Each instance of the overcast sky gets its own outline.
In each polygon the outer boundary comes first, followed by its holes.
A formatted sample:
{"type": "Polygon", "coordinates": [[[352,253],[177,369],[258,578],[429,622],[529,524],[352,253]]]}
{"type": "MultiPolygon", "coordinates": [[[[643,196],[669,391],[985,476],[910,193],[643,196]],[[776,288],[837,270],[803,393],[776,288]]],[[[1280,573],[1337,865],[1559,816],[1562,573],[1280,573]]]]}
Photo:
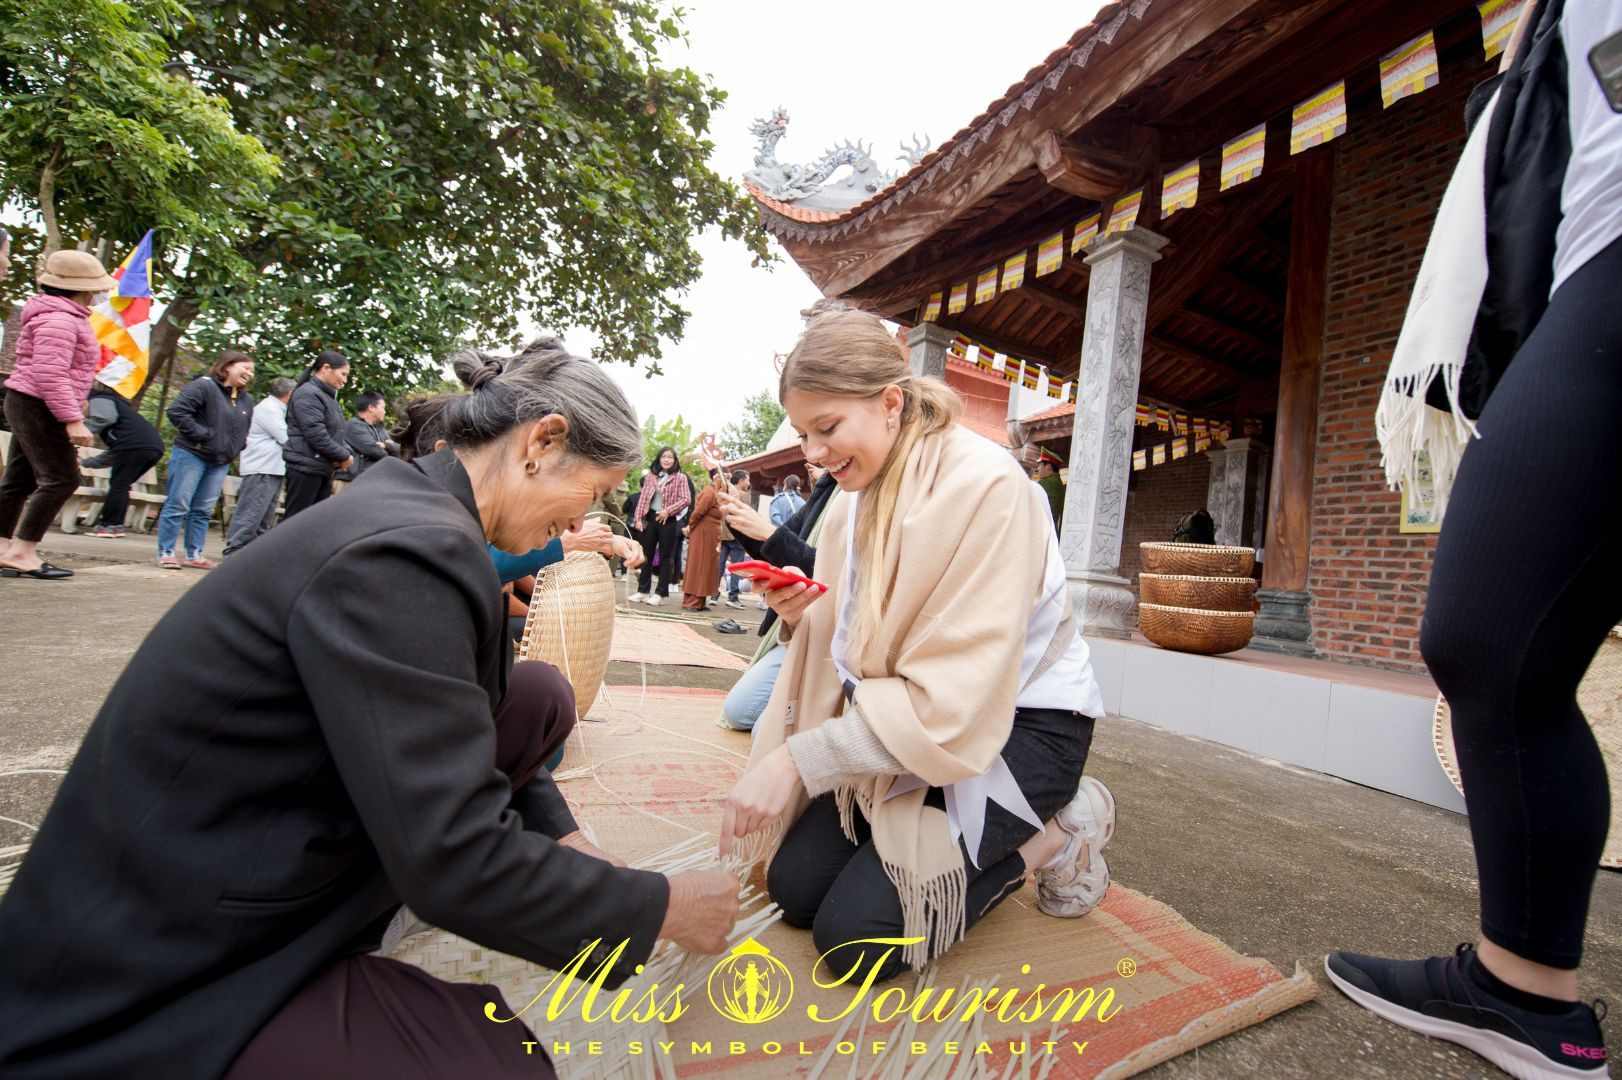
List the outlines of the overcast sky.
{"type": "MultiPolygon", "coordinates": [[[[899,141],[926,136],[938,147],[1093,17],[1100,1],[1006,0],[991,4],[951,0],[823,0],[813,3],[691,0],[685,3],[689,48],[673,50],[666,60],[707,74],[729,95],[725,107],[712,116],[713,168],[737,180],[753,163],[755,139],[748,132],[751,121],[785,105],[792,121],[777,148],[780,162],[809,163],[846,138],[868,143],[881,168],[898,172],[899,141]]],[[[746,248],[707,234],[696,241],[704,263],[704,275],[682,302],[691,313],[684,340],[666,346],[662,375],[651,380],[623,364],[609,367],[643,417],[683,415],[698,430],[717,430],[734,417],[737,404],[754,390],[775,389],[774,353],[791,347],[801,325],[798,312],[821,294],[785,253],[773,271],[752,269],[746,248]]],[[[590,338],[576,331],[565,336],[578,351],[591,347],[590,338]]]]}

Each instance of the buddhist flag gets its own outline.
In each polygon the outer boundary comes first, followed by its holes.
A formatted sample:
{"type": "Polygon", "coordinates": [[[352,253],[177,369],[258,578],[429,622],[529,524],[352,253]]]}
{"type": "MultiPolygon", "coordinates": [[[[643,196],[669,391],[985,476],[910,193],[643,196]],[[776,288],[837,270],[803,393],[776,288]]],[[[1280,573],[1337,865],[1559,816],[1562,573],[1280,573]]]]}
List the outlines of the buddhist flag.
{"type": "Polygon", "coordinates": [[[1023,251],[1005,260],[1002,272],[1001,291],[1005,292],[1020,288],[1023,283],[1028,256],[1028,251],[1023,251]]]}
{"type": "Polygon", "coordinates": [[[1105,235],[1121,234],[1134,227],[1141,203],[1142,190],[1141,188],[1115,201],[1112,207],[1105,233],[1105,235]]]}
{"type": "Polygon", "coordinates": [[[1193,432],[1197,439],[1208,436],[1208,423],[1206,419],[1202,418],[1195,418],[1193,421],[1193,432]]]}
{"type": "Polygon", "coordinates": [[[1073,405],[1077,402],[1078,394],[1078,382],[1073,382],[1069,384],[1067,398],[1067,402],[1073,405]]]}
{"type": "Polygon", "coordinates": [[[1164,407],[1155,407],[1155,422],[1158,429],[1162,431],[1166,431],[1170,429],[1171,418],[1169,410],[1164,407]]]}
{"type": "Polygon", "coordinates": [[[1133,471],[1142,471],[1147,468],[1147,450],[1140,449],[1133,452],[1132,459],[1132,467],[1133,471]]]}
{"type": "Polygon", "coordinates": [[[151,289],[149,269],[153,234],[150,230],[112,275],[118,283],[107,299],[93,310],[89,320],[102,349],[95,375],[96,380],[112,388],[128,399],[133,399],[144,383],[149,366],[151,289]]]}
{"type": "Polygon", "coordinates": [[[989,301],[997,295],[998,275],[998,268],[995,264],[980,273],[976,281],[973,302],[977,305],[989,301]]]}
{"type": "Polygon", "coordinates": [[[1072,257],[1081,254],[1086,244],[1094,238],[1098,233],[1100,213],[1095,213],[1078,222],[1074,230],[1070,250],[1072,257]]]}
{"type": "Polygon", "coordinates": [[[1061,384],[1050,377],[1047,385],[1046,392],[1051,399],[1059,400],[1062,396],[1062,389],[1061,384]]]}
{"type": "Polygon", "coordinates": [[[1224,191],[1254,179],[1261,175],[1264,163],[1266,127],[1265,122],[1224,144],[1221,157],[1220,178],[1220,190],[1224,191]]]}
{"type": "Polygon", "coordinates": [[[1345,133],[1347,120],[1345,89],[1345,81],[1342,80],[1298,104],[1293,111],[1290,141],[1291,156],[1331,140],[1345,133]]]}
{"type": "Polygon", "coordinates": [[[1208,435],[1197,435],[1195,438],[1195,448],[1196,452],[1203,452],[1209,448],[1211,444],[1211,440],[1208,435]]]}
{"type": "Polygon", "coordinates": [[[1180,436],[1173,440],[1171,447],[1171,456],[1173,460],[1180,459],[1188,455],[1188,438],[1180,436]]]}
{"type": "Polygon", "coordinates": [[[948,314],[957,314],[965,309],[967,302],[968,283],[964,281],[954,285],[951,290],[948,305],[948,314]]]}
{"type": "Polygon", "coordinates": [[[989,372],[995,372],[995,355],[994,351],[983,346],[977,346],[977,358],[976,363],[978,367],[989,372]]]}
{"type": "Polygon", "coordinates": [[[1010,356],[1005,358],[1002,373],[1005,380],[1011,383],[1019,380],[1023,372],[1023,363],[1019,360],[1010,356]]]}
{"type": "Polygon", "coordinates": [[[1164,177],[1161,199],[1161,219],[1170,218],[1176,211],[1193,208],[1196,204],[1198,191],[1200,167],[1199,159],[1195,159],[1164,177]]]}
{"type": "Polygon", "coordinates": [[[1482,32],[1486,59],[1492,59],[1504,50],[1513,32],[1522,8],[1522,0],[1486,0],[1477,4],[1482,22],[1482,32]]]}
{"type": "Polygon", "coordinates": [[[1157,466],[1165,463],[1166,459],[1166,446],[1162,444],[1154,447],[1152,453],[1152,463],[1157,466]]]}
{"type": "Polygon", "coordinates": [[[928,297],[922,316],[922,321],[932,322],[939,318],[942,310],[943,293],[937,290],[928,297]]]}
{"type": "Polygon", "coordinates": [[[1061,230],[1040,243],[1038,250],[1036,276],[1041,277],[1056,271],[1061,265],[1063,257],[1063,231],[1061,230]]]}
{"type": "Polygon", "coordinates": [[[1397,101],[1436,86],[1439,79],[1439,70],[1433,32],[1427,32],[1380,59],[1380,88],[1384,107],[1388,108],[1397,101]]]}
{"type": "Polygon", "coordinates": [[[1135,408],[1135,422],[1136,426],[1147,426],[1153,422],[1153,417],[1152,412],[1149,406],[1142,403],[1138,403],[1135,408]]]}
{"type": "Polygon", "coordinates": [[[1023,368],[1021,384],[1024,388],[1034,390],[1038,388],[1042,372],[1038,366],[1033,364],[1026,364],[1023,368]]]}

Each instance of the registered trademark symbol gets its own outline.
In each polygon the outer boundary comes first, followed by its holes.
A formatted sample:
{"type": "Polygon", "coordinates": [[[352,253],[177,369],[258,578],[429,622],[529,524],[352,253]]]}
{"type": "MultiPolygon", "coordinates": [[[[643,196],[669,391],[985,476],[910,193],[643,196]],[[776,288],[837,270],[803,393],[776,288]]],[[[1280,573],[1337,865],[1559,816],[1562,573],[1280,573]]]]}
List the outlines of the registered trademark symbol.
{"type": "Polygon", "coordinates": [[[1124,958],[1117,965],[1117,972],[1124,978],[1131,978],[1135,975],[1137,968],[1135,961],[1130,958],[1124,958]]]}

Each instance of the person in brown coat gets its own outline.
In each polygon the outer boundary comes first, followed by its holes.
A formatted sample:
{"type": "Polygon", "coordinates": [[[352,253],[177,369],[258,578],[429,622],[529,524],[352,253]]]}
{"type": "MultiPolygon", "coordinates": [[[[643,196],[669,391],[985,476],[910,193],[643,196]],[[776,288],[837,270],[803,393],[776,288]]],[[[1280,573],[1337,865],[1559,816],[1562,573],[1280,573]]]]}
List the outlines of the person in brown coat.
{"type": "Polygon", "coordinates": [[[708,610],[707,600],[712,594],[719,579],[720,570],[718,553],[723,515],[716,494],[726,486],[724,476],[719,470],[711,469],[709,486],[697,496],[687,527],[682,530],[688,539],[687,562],[683,581],[684,609],[698,611],[708,610]]]}

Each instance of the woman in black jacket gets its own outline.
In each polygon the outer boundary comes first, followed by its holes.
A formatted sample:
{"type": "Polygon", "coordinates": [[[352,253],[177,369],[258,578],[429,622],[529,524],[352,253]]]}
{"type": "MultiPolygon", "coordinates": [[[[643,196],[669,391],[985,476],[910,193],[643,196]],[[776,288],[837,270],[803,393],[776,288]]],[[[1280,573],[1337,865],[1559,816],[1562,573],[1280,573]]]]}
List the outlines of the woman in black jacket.
{"type": "Polygon", "coordinates": [[[633,974],[663,936],[695,950],[720,952],[738,911],[737,877],[717,870],[666,876],[629,869],[585,841],[543,763],[574,724],[573,692],[558,670],[537,661],[514,664],[499,584],[486,544],[525,553],[581,522],[591,502],[617,487],[640,453],[640,430],[621,392],[596,365],[543,341],[509,362],[473,357],[473,390],[446,405],[439,430],[451,448],[407,463],[390,458],[369,469],[366,482],[259,537],[182,597],[154,628],[110,692],[0,908],[0,1074],[11,1080],[115,1076],[125,1080],[420,1077],[547,1078],[546,1038],[509,1019],[519,1007],[488,986],[443,983],[417,968],[372,954],[403,901],[421,918],[481,945],[560,970],[578,955],[609,989],[633,974]]]}
{"type": "Polygon", "coordinates": [[[303,374],[289,401],[288,416],[288,438],[282,452],[287,468],[284,520],[331,495],[334,470],[348,470],[353,463],[353,454],[344,437],[345,421],[335,394],[348,381],[350,361],[338,350],[326,350],[321,353],[303,374]]]}
{"type": "Polygon", "coordinates": [[[186,386],[166,411],[177,432],[168,464],[166,497],[157,528],[157,565],[166,569],[182,569],[174,548],[184,528],[184,566],[212,570],[215,564],[203,556],[208,524],[231,464],[244,448],[255,402],[243,389],[252,379],[256,368],[252,357],[235,349],[222,352],[205,374],[186,386]]]}

